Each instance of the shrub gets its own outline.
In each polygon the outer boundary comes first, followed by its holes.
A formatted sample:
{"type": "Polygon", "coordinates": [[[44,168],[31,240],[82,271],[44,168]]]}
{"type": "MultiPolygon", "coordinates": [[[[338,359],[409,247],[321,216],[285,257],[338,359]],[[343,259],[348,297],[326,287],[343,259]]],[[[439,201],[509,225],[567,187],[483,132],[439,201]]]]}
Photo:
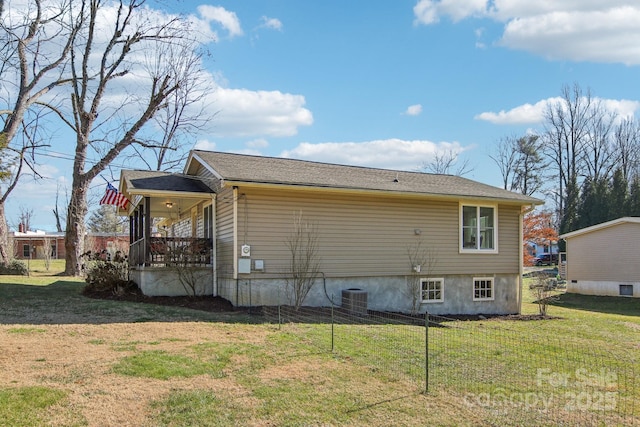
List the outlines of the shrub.
{"type": "Polygon", "coordinates": [[[87,284],[84,289],[84,293],[105,292],[111,292],[115,294],[120,294],[135,286],[128,278],[128,259],[118,251],[112,258],[105,252],[99,252],[93,253],[90,251],[81,256],[86,260],[86,265],[83,266],[86,272],[85,280],[87,284]]]}
{"type": "Polygon", "coordinates": [[[18,260],[13,260],[7,263],[0,263],[0,275],[28,275],[28,270],[25,264],[18,260]]]}

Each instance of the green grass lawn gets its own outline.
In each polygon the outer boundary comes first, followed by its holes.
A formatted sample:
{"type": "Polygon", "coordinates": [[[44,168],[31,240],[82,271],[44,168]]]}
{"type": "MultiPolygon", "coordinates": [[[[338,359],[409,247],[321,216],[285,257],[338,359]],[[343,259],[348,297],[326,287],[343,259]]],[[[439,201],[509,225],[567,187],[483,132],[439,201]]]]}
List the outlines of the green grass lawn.
{"type": "MultiPolygon", "coordinates": [[[[29,277],[0,276],[0,326],[5,325],[4,333],[30,340],[50,335],[52,326],[60,324],[95,325],[128,324],[131,331],[146,322],[163,322],[168,325],[189,328],[194,323],[209,325],[209,333],[194,343],[185,340],[181,352],[163,351],[161,339],[133,340],[125,336],[111,341],[86,333],[85,342],[119,352],[107,375],[165,383],[169,392],[148,402],[150,425],[440,425],[629,425],[631,420],[640,425],[640,382],[640,366],[637,354],[640,344],[640,299],[578,296],[564,293],[548,310],[552,320],[488,320],[444,322],[445,327],[429,327],[429,392],[424,394],[424,327],[389,325],[335,325],[335,351],[331,353],[331,326],[324,322],[283,324],[282,329],[249,315],[200,312],[183,308],[87,299],[80,294],[83,283],[75,278],[37,274],[29,277]],[[171,386],[176,381],[201,378],[229,383],[216,391],[205,388],[171,386]],[[634,418],[616,418],[620,415],[634,414],[634,418]],[[546,408],[544,399],[554,399],[546,408]]],[[[60,418],[74,425],[86,424],[76,404],[66,404],[74,384],[83,382],[80,369],[73,377],[60,382],[60,386],[0,387],[0,425],[45,425],[52,412],[64,412],[60,418]]],[[[537,313],[537,307],[525,291],[524,314],[537,313]]],[[[183,343],[179,334],[171,339],[176,346],[183,343]]]]}

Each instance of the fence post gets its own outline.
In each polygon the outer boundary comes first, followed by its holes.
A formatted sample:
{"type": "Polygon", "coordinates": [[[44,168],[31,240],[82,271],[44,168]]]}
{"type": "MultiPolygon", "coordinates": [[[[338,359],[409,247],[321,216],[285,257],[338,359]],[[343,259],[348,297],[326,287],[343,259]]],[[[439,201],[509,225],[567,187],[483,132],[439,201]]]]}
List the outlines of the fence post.
{"type": "Polygon", "coordinates": [[[281,305],[278,305],[278,329],[281,330],[281,326],[282,322],[281,317],[281,305]]]}
{"type": "Polygon", "coordinates": [[[334,305],[332,301],[331,303],[331,351],[333,354],[334,350],[334,305]]]}
{"type": "Polygon", "coordinates": [[[425,392],[428,393],[429,391],[429,332],[429,315],[427,310],[425,313],[425,392]]]}

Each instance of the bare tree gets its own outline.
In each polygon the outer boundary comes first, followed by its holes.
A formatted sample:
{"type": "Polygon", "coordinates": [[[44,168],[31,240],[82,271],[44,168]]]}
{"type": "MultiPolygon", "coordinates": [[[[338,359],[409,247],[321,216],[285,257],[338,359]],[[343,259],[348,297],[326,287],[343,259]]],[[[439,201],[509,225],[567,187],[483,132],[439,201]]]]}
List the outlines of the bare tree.
{"type": "Polygon", "coordinates": [[[436,258],[432,250],[426,246],[422,239],[407,247],[407,254],[409,262],[410,274],[407,278],[405,291],[411,302],[411,314],[414,315],[418,313],[423,299],[422,290],[422,283],[421,278],[430,276],[435,268],[436,258]]]}
{"type": "MultiPolygon", "coordinates": [[[[188,155],[194,136],[212,120],[215,114],[210,112],[211,107],[206,100],[208,94],[215,90],[207,81],[195,78],[186,81],[169,96],[165,105],[154,117],[153,121],[155,125],[162,132],[156,132],[152,135],[154,139],[142,147],[132,146],[135,152],[134,156],[144,162],[149,170],[174,170],[181,167],[188,155]],[[149,146],[153,149],[145,148],[149,146]]],[[[168,63],[175,66],[174,74],[179,75],[188,74],[190,69],[198,67],[200,58],[187,52],[181,52],[176,49],[164,49],[155,65],[168,63]],[[186,60],[180,60],[183,56],[186,60]]]]}
{"type": "Polygon", "coordinates": [[[0,190],[0,262],[7,262],[9,255],[7,244],[8,229],[5,213],[5,204],[8,196],[15,188],[26,164],[37,175],[35,168],[28,161],[28,152],[32,155],[42,145],[35,142],[41,113],[39,104],[54,88],[69,82],[64,76],[64,66],[69,54],[78,29],[77,23],[67,19],[65,12],[70,6],[70,0],[51,3],[40,0],[30,0],[19,9],[5,10],[3,1],[0,5],[0,74],[3,80],[3,84],[0,94],[0,115],[3,120],[0,131],[0,183],[5,184],[0,190]],[[60,34],[66,35],[63,39],[58,38],[60,34]],[[21,140],[16,139],[21,134],[21,140]]]}
{"type": "Polygon", "coordinates": [[[640,165],[640,124],[632,118],[627,118],[619,123],[614,130],[613,151],[617,153],[616,163],[620,168],[623,174],[624,179],[628,182],[632,182],[634,177],[638,175],[638,169],[640,165]]]}
{"type": "Polygon", "coordinates": [[[501,140],[498,146],[496,154],[490,156],[498,166],[502,176],[504,189],[512,191],[517,191],[526,195],[532,195],[541,189],[544,183],[543,176],[544,169],[547,165],[542,155],[542,144],[537,135],[527,135],[522,137],[506,137],[501,140]]]}
{"type": "Polygon", "coordinates": [[[43,258],[46,271],[50,270],[52,255],[53,257],[53,246],[52,239],[47,237],[43,239],[43,258]]]}
{"type": "Polygon", "coordinates": [[[544,274],[539,273],[534,275],[532,283],[530,285],[530,291],[535,301],[534,301],[538,306],[540,317],[547,317],[548,306],[559,299],[554,291],[558,282],[555,278],[551,278],[544,274]]]}
{"type": "Polygon", "coordinates": [[[202,270],[194,267],[197,264],[201,263],[201,256],[191,248],[185,247],[173,253],[171,261],[175,269],[180,283],[188,296],[193,297],[203,294],[204,291],[202,270]]]}
{"type": "Polygon", "coordinates": [[[509,137],[504,137],[499,141],[495,154],[489,156],[496,164],[499,167],[503,182],[503,189],[514,191],[517,187],[517,174],[516,170],[518,162],[518,139],[514,136],[507,136],[509,137]]]}
{"type": "Polygon", "coordinates": [[[196,40],[190,37],[189,23],[179,18],[162,20],[148,8],[144,7],[144,0],[121,0],[107,3],[101,0],[88,0],[69,8],[70,13],[84,24],[78,37],[73,39],[69,67],[71,82],[70,106],[54,109],[62,121],[74,131],[76,138],[72,176],[72,188],[67,212],[65,236],[65,275],[76,275],[80,273],[80,257],[83,252],[84,220],[88,210],[87,199],[90,183],[120,155],[133,145],[157,148],[157,144],[151,144],[143,136],[156,114],[163,109],[176,91],[189,86],[189,82],[199,77],[200,73],[196,40]],[[191,67],[167,62],[162,56],[167,49],[175,49],[182,54],[171,56],[176,61],[183,61],[191,67]]]}
{"type": "Polygon", "coordinates": [[[301,211],[294,214],[293,221],[293,230],[285,242],[291,256],[288,270],[286,280],[287,291],[292,304],[296,310],[300,308],[308,294],[314,285],[320,271],[319,244],[318,245],[319,235],[317,225],[305,220],[301,211]]]}
{"type": "Polygon", "coordinates": [[[24,232],[32,230],[31,225],[32,219],[34,215],[33,209],[26,208],[26,207],[21,205],[19,208],[19,217],[18,219],[20,225],[21,223],[23,228],[24,232]]]}
{"type": "Polygon", "coordinates": [[[585,141],[581,155],[581,160],[584,164],[585,168],[584,176],[590,178],[594,183],[604,179],[612,178],[614,168],[616,167],[615,157],[616,153],[612,150],[612,139],[616,117],[615,113],[608,112],[598,100],[592,103],[590,118],[588,122],[588,131],[585,137],[585,141]]]}
{"type": "Polygon", "coordinates": [[[430,173],[439,174],[451,174],[459,176],[463,176],[471,172],[474,168],[471,168],[467,159],[464,160],[458,165],[459,153],[451,149],[440,152],[436,152],[432,161],[424,163],[422,169],[423,170],[430,173]],[[452,169],[456,166],[455,170],[452,169]]]}
{"type": "Polygon", "coordinates": [[[56,232],[60,232],[64,231],[62,227],[62,222],[64,222],[64,218],[65,218],[64,214],[60,212],[59,207],[59,201],[60,185],[58,184],[56,189],[55,206],[52,211],[54,215],[56,223],[56,232]]]}
{"type": "Polygon", "coordinates": [[[584,169],[581,153],[584,149],[587,137],[590,130],[590,125],[593,114],[593,101],[589,90],[585,94],[577,84],[572,87],[564,86],[562,90],[562,100],[549,106],[545,113],[545,121],[546,131],[543,138],[545,155],[550,159],[553,172],[553,176],[557,177],[557,213],[561,223],[561,232],[569,231],[576,219],[576,212],[579,193],[579,178],[584,169]]]}

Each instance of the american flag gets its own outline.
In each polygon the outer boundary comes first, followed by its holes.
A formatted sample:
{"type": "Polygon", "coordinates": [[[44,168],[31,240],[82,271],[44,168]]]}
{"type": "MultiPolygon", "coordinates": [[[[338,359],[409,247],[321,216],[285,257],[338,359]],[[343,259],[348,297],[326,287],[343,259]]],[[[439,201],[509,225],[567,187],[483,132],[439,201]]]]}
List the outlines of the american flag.
{"type": "Polygon", "coordinates": [[[114,205],[119,207],[125,210],[128,205],[129,201],[124,195],[118,192],[116,188],[109,183],[107,183],[106,191],[99,203],[101,205],[105,204],[110,205],[114,205]]]}

